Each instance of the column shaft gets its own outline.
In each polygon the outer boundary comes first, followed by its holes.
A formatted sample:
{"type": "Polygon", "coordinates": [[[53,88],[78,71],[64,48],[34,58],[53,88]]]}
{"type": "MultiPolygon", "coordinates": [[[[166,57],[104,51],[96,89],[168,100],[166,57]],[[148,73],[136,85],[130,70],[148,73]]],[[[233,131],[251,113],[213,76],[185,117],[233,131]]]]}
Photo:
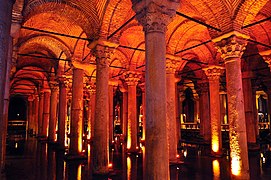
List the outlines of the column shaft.
{"type": "Polygon", "coordinates": [[[136,152],[138,147],[137,140],[137,135],[138,135],[137,131],[138,127],[137,116],[137,111],[136,92],[136,85],[128,85],[128,113],[127,132],[127,149],[131,152],[136,152]]]}
{"type": "Polygon", "coordinates": [[[96,102],[96,93],[97,92],[93,91],[90,98],[91,102],[91,138],[93,138],[94,134],[94,130],[95,116],[95,112],[96,104],[95,106],[96,102]]]}
{"type": "Polygon", "coordinates": [[[84,70],[75,68],[73,70],[72,92],[72,103],[71,112],[70,133],[70,146],[69,153],[72,155],[80,155],[82,151],[82,146],[83,126],[83,87],[84,83],[83,80],[84,74],[84,70]]]}
{"type": "Polygon", "coordinates": [[[39,97],[37,94],[36,97],[34,101],[34,129],[33,131],[34,135],[38,135],[38,126],[39,112],[39,97]]]}
{"type": "Polygon", "coordinates": [[[176,91],[175,82],[175,74],[171,73],[167,73],[166,77],[167,89],[167,113],[168,133],[169,151],[169,158],[170,162],[175,162],[177,159],[177,140],[176,121],[176,106],[175,108],[176,103],[176,99],[175,95],[176,95],[175,89],[176,91]]]}
{"type": "Polygon", "coordinates": [[[48,136],[49,142],[55,142],[56,134],[56,130],[57,114],[57,106],[58,100],[57,102],[58,96],[58,88],[54,87],[51,88],[50,106],[50,112],[49,129],[49,138],[48,136]]]}
{"type": "Polygon", "coordinates": [[[30,131],[33,132],[33,106],[34,102],[33,104],[33,99],[29,100],[28,101],[28,118],[27,116],[28,123],[28,127],[27,130],[28,128],[28,133],[30,133],[30,131]]]}
{"type": "Polygon", "coordinates": [[[107,96],[109,96],[108,100],[109,98],[108,104],[109,102],[109,141],[111,145],[112,141],[114,141],[113,134],[114,136],[113,128],[114,130],[113,125],[114,127],[113,123],[114,119],[113,111],[114,113],[113,97],[114,92],[113,87],[112,85],[109,85],[109,95],[107,96]]]}
{"type": "Polygon", "coordinates": [[[44,102],[44,92],[40,92],[39,97],[39,104],[38,119],[38,136],[42,136],[42,126],[43,118],[44,102]]]}
{"type": "Polygon", "coordinates": [[[49,121],[50,115],[50,93],[49,91],[45,91],[44,94],[44,99],[43,114],[42,129],[42,137],[47,138],[48,136],[49,121]]]}
{"type": "Polygon", "coordinates": [[[123,94],[122,110],[122,133],[124,138],[126,139],[127,137],[127,127],[128,111],[128,95],[127,91],[124,91],[123,94]]]}
{"type": "Polygon", "coordinates": [[[65,149],[66,126],[67,108],[67,91],[65,83],[66,82],[60,81],[59,85],[60,89],[59,94],[59,110],[58,127],[58,133],[57,140],[58,144],[61,149],[65,149]]]}

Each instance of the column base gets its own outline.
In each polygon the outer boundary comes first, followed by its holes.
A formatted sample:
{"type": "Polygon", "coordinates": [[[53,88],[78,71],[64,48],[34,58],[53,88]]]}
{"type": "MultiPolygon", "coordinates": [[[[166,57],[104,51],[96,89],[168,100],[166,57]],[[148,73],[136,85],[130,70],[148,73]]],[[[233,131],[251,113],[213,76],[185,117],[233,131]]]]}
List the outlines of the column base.
{"type": "Polygon", "coordinates": [[[128,154],[141,154],[141,149],[131,150],[133,149],[127,149],[126,152],[128,154]]]}
{"type": "Polygon", "coordinates": [[[169,161],[169,165],[177,165],[185,163],[179,159],[170,159],[169,161]]]}
{"type": "Polygon", "coordinates": [[[94,170],[93,174],[95,178],[96,177],[98,180],[99,178],[98,177],[106,176],[110,174],[110,172],[113,172],[113,169],[109,169],[109,168],[104,167],[97,170],[94,170]]]}
{"type": "Polygon", "coordinates": [[[48,140],[48,138],[44,136],[39,136],[37,137],[38,141],[43,142],[47,142],[48,140]]]}
{"type": "Polygon", "coordinates": [[[69,161],[83,160],[87,160],[87,155],[86,157],[85,153],[77,154],[73,154],[69,153],[65,155],[64,160],[69,161]]]}
{"type": "Polygon", "coordinates": [[[223,152],[215,153],[211,151],[210,156],[212,157],[219,158],[223,157],[223,152]]]}

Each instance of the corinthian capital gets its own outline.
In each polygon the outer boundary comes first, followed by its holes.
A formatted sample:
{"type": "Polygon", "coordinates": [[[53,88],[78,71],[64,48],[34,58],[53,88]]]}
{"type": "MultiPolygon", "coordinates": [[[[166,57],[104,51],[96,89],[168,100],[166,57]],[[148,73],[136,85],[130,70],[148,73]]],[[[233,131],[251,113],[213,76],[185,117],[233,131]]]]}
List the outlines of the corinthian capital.
{"type": "Polygon", "coordinates": [[[236,32],[231,32],[213,40],[216,44],[216,46],[218,50],[221,54],[221,58],[223,58],[225,62],[226,63],[231,61],[231,60],[239,58],[240,59],[246,47],[247,43],[247,39],[249,39],[249,36],[236,32]]]}
{"type": "Polygon", "coordinates": [[[219,80],[220,76],[224,73],[224,67],[212,65],[208,67],[203,69],[205,73],[209,80],[219,80]]]}
{"type": "Polygon", "coordinates": [[[181,67],[179,66],[183,63],[180,57],[167,54],[166,57],[166,73],[169,74],[174,74],[178,67],[181,67]]]}
{"type": "Polygon", "coordinates": [[[271,72],[271,50],[266,50],[268,51],[264,51],[260,52],[260,54],[263,58],[266,63],[267,63],[270,70],[271,72]]]}
{"type": "Polygon", "coordinates": [[[176,13],[176,9],[179,5],[179,3],[175,1],[166,0],[160,1],[162,0],[154,0],[150,1],[146,0],[141,0],[143,1],[134,1],[133,4],[134,4],[133,9],[136,13],[137,15],[136,17],[139,22],[143,27],[143,28],[146,33],[153,32],[158,32],[165,33],[167,28],[167,26],[172,20],[176,13]]]}
{"type": "Polygon", "coordinates": [[[124,73],[125,82],[126,82],[128,86],[132,86],[137,85],[138,81],[140,80],[141,74],[137,72],[133,71],[128,71],[124,73]]]}

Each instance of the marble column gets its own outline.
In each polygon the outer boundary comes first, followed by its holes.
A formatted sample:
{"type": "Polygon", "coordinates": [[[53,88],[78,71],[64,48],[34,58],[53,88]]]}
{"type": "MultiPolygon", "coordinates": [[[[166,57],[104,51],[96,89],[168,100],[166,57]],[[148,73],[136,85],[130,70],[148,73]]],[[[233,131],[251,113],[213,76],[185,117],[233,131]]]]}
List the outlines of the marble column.
{"type": "Polygon", "coordinates": [[[124,73],[124,75],[125,81],[128,86],[128,112],[127,131],[127,150],[134,153],[138,151],[138,128],[137,109],[137,101],[136,90],[139,79],[140,74],[138,72],[132,71],[128,71],[124,73]]]}
{"type": "Polygon", "coordinates": [[[208,66],[210,67],[204,68],[205,73],[207,76],[209,80],[210,103],[210,107],[211,127],[211,154],[214,156],[222,156],[223,152],[222,151],[222,140],[221,129],[220,108],[220,96],[219,92],[220,88],[220,77],[224,72],[224,68],[219,66],[212,65],[208,66]]]}
{"type": "Polygon", "coordinates": [[[60,149],[65,149],[65,144],[66,126],[67,108],[67,85],[66,78],[65,76],[61,76],[58,78],[59,84],[59,110],[58,123],[58,127],[57,142],[60,149]]]}
{"type": "Polygon", "coordinates": [[[122,94],[123,92],[122,111],[122,116],[121,120],[122,132],[123,139],[127,139],[127,127],[128,111],[128,93],[126,88],[122,87],[121,90],[122,94]]]}
{"type": "Polygon", "coordinates": [[[200,106],[199,104],[200,118],[200,133],[205,141],[205,142],[210,143],[211,141],[211,130],[210,113],[210,109],[209,90],[209,84],[207,80],[203,80],[198,83],[199,91],[199,100],[200,106]]]}
{"type": "Polygon", "coordinates": [[[249,179],[249,166],[247,144],[246,125],[244,103],[243,88],[242,84],[241,61],[241,57],[245,48],[247,43],[246,41],[249,37],[246,36],[237,32],[232,32],[213,40],[215,42],[219,52],[221,53],[221,57],[224,61],[226,70],[227,96],[228,103],[229,137],[231,165],[231,170],[233,178],[240,179],[249,179]]]}
{"type": "Polygon", "coordinates": [[[47,139],[48,138],[49,126],[50,110],[50,97],[51,91],[49,89],[45,89],[44,92],[44,98],[43,113],[42,130],[42,137],[47,139]]]}
{"type": "Polygon", "coordinates": [[[113,102],[114,90],[114,81],[109,81],[109,85],[108,92],[109,92],[108,96],[109,102],[108,100],[109,106],[109,143],[112,144],[114,140],[114,129],[113,131],[114,127],[113,123],[114,121],[114,114],[113,116],[114,108],[113,102]]]}
{"type": "Polygon", "coordinates": [[[16,1],[10,0],[0,0],[0,5],[1,3],[0,10],[0,88],[0,140],[0,172],[2,173],[3,167],[4,169],[5,159],[6,138],[7,130],[7,119],[5,115],[5,109],[4,109],[6,101],[4,100],[5,98],[6,84],[6,72],[7,62],[10,44],[10,32],[12,13],[12,9],[13,3],[16,1]]]}
{"type": "Polygon", "coordinates": [[[255,99],[253,97],[252,83],[251,81],[254,76],[253,72],[251,71],[247,71],[242,73],[243,83],[244,102],[245,113],[246,125],[247,136],[247,140],[249,144],[256,144],[256,134],[255,130],[254,115],[253,101],[255,101],[255,99]]]}
{"type": "Polygon", "coordinates": [[[95,108],[96,104],[95,106],[96,100],[96,88],[97,87],[93,86],[90,93],[90,99],[91,107],[90,105],[91,109],[90,107],[91,111],[91,122],[90,126],[91,134],[90,133],[92,139],[94,135],[94,130],[95,114],[95,108]]]}
{"type": "Polygon", "coordinates": [[[84,71],[83,69],[73,68],[72,92],[71,116],[70,127],[70,143],[69,154],[74,157],[79,156],[79,158],[82,152],[82,148],[83,138],[82,140],[83,132],[83,97],[84,75],[84,71]]]}
{"type": "Polygon", "coordinates": [[[109,91],[108,87],[109,79],[109,63],[113,50],[116,46],[108,42],[100,40],[97,44],[93,50],[93,53],[96,57],[96,99],[94,127],[93,150],[92,163],[93,161],[93,174],[105,174],[109,173],[109,166],[108,168],[109,162],[109,107],[108,100],[109,102],[108,95],[109,91]]]}
{"type": "Polygon", "coordinates": [[[33,102],[34,100],[32,96],[29,96],[28,99],[28,115],[27,119],[28,121],[28,125],[27,130],[29,134],[31,130],[32,133],[31,134],[32,136],[34,125],[33,119],[34,121],[33,113],[34,109],[33,107],[34,103],[33,102]]]}
{"type": "Polygon", "coordinates": [[[57,111],[58,99],[59,89],[58,85],[56,81],[51,81],[53,82],[50,82],[51,93],[50,102],[50,111],[49,128],[49,134],[48,138],[49,142],[54,143],[56,140],[56,133],[57,115],[57,111]]]}
{"type": "Polygon", "coordinates": [[[44,92],[42,89],[39,94],[39,104],[38,119],[38,136],[41,137],[42,135],[42,127],[43,117],[43,113],[44,107],[43,109],[44,105],[44,92]]]}
{"type": "Polygon", "coordinates": [[[34,103],[34,128],[33,133],[34,135],[38,135],[38,126],[39,112],[39,97],[36,93],[34,103]]]}
{"type": "Polygon", "coordinates": [[[144,174],[145,179],[169,179],[169,164],[168,149],[167,134],[166,111],[166,62],[165,64],[166,56],[166,40],[165,35],[167,26],[171,21],[176,12],[176,9],[179,5],[179,3],[167,0],[157,2],[151,1],[143,0],[141,1],[133,1],[134,3],[133,8],[136,13],[136,18],[138,19],[139,23],[143,25],[143,29],[145,33],[145,46],[146,50],[145,54],[146,58],[146,73],[145,77],[146,81],[146,148],[146,155],[144,174]]]}
{"type": "Polygon", "coordinates": [[[177,135],[177,131],[176,126],[177,128],[176,117],[176,83],[175,72],[179,65],[180,58],[172,56],[167,55],[166,66],[166,92],[167,98],[166,102],[167,106],[167,111],[166,113],[168,134],[169,154],[169,160],[172,164],[177,162],[177,146],[178,142],[177,135]]]}

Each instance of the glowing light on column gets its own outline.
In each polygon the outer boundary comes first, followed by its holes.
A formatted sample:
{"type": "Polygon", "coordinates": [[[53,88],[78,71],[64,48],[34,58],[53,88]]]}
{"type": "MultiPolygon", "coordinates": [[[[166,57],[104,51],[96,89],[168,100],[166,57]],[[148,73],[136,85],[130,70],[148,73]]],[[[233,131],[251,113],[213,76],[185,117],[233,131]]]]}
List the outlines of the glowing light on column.
{"type": "Polygon", "coordinates": [[[82,165],[80,164],[78,167],[77,174],[77,178],[78,180],[81,179],[81,175],[82,177],[81,173],[82,169],[82,165]]]}
{"type": "Polygon", "coordinates": [[[218,179],[220,176],[220,165],[218,160],[213,160],[212,164],[213,168],[213,174],[215,179],[218,179]]]}
{"type": "Polygon", "coordinates": [[[131,120],[128,120],[128,124],[127,135],[127,149],[130,149],[131,147],[131,120]]]}
{"type": "Polygon", "coordinates": [[[130,180],[131,178],[131,161],[130,157],[127,157],[127,179],[130,180]]]}
{"type": "Polygon", "coordinates": [[[212,151],[216,153],[219,151],[219,137],[218,133],[216,129],[217,129],[216,125],[212,125],[212,142],[211,140],[212,146],[212,151]]]}
{"type": "Polygon", "coordinates": [[[231,166],[231,170],[232,174],[236,176],[240,175],[241,169],[241,162],[239,158],[237,157],[232,157],[231,166]]]}

